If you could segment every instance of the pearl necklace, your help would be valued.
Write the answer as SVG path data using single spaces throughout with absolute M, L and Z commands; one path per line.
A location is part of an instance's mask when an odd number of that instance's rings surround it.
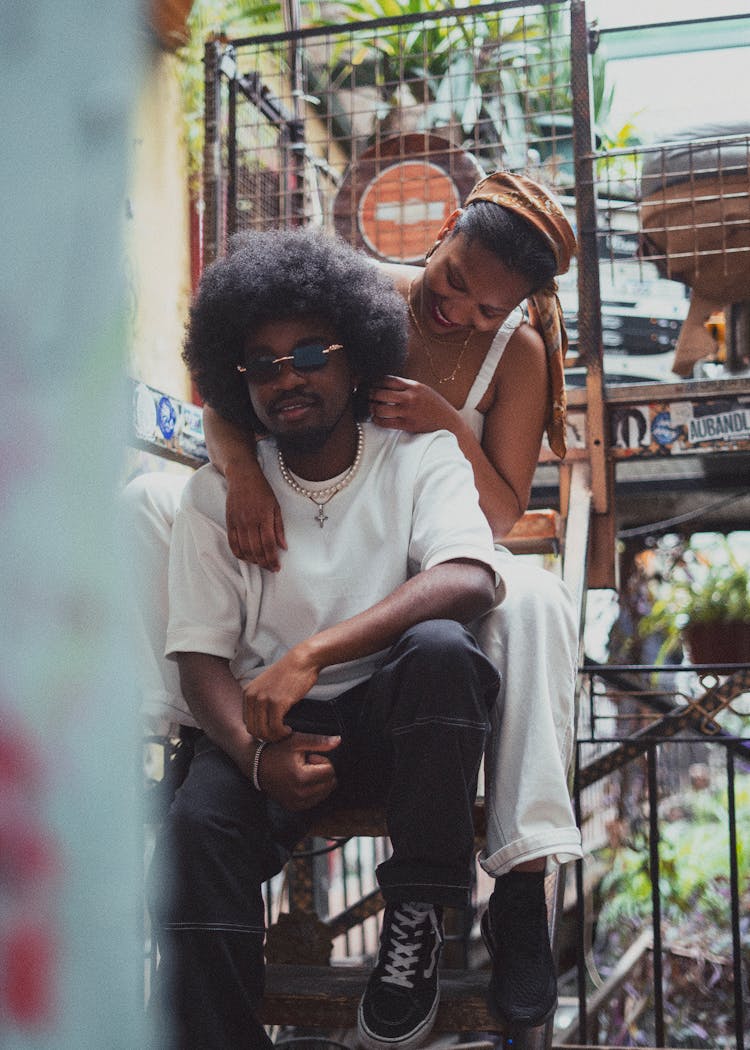
M 277 450 L 277 455 L 280 472 L 286 483 L 297 493 L 307 498 L 317 506 L 318 511 L 313 520 L 317 521 L 321 530 L 328 519 L 324 511 L 324 507 L 337 493 L 350 484 L 356 474 L 360 464 L 364 447 L 364 432 L 361 424 L 357 422 L 357 446 L 354 460 L 344 476 L 337 483 L 315 491 L 306 488 L 299 484 L 291 474 L 286 464 L 281 449 Z
M 429 366 L 435 380 L 440 385 L 453 381 L 459 371 L 474 330 L 470 329 L 457 358 L 455 366 L 450 374 L 446 376 L 441 376 L 436 369 L 433 356 L 428 341 L 424 335 L 416 315 L 413 304 L 413 289 L 418 278 L 415 278 L 410 285 L 407 303 L 409 314 L 425 350 Z

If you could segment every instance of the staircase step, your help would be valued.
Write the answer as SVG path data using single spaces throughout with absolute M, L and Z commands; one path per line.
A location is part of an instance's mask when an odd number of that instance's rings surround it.
M 528 511 L 517 521 L 510 532 L 500 541 L 515 554 L 559 554 L 561 546 L 562 520 L 558 512 L 551 509 Z
M 346 965 L 318 966 L 304 966 L 269 964 L 266 970 L 266 991 L 260 1013 L 263 1024 L 280 1024 L 303 1027 L 339 1028 L 356 1026 L 357 1007 L 370 971 L 370 967 L 354 967 Z M 436 1031 L 502 1031 L 502 1026 L 491 1016 L 484 998 L 489 975 L 487 971 L 475 971 L 442 969 L 440 976 L 441 999 L 436 1020 Z

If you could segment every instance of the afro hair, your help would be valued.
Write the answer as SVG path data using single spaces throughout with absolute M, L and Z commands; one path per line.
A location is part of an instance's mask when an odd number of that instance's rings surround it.
M 247 384 L 235 366 L 243 361 L 244 347 L 256 329 L 269 322 L 309 317 L 331 324 L 353 370 L 361 379 L 355 398 L 356 418 L 367 417 L 369 387 L 377 378 L 399 371 L 405 358 L 407 330 L 406 305 L 391 284 L 367 256 L 338 238 L 310 227 L 240 234 L 231 238 L 228 254 L 205 269 L 190 311 L 183 356 L 202 397 L 226 419 L 259 432 L 263 431 L 251 407 Z

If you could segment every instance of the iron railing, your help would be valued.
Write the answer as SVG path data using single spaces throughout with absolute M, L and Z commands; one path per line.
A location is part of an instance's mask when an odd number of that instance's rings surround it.
M 607 859 L 609 893 L 597 901 L 600 924 L 594 944 L 594 961 L 613 970 L 629 947 L 623 931 L 643 945 L 641 978 L 642 1042 L 652 1046 L 700 1045 L 746 1047 L 748 1017 L 750 866 L 746 843 L 750 840 L 750 667 L 589 666 L 584 669 L 575 800 L 585 845 Z M 577 868 L 579 946 L 577 968 L 578 1017 L 568 1028 L 577 1043 L 597 1043 L 603 1027 L 606 1041 L 613 1041 L 618 994 L 623 999 L 622 985 L 603 1003 L 589 975 L 583 864 Z M 603 929 L 602 914 L 613 911 L 620 921 Z M 588 1009 L 592 997 L 605 1017 L 598 1017 Z M 709 1018 L 707 1042 L 696 1041 Z

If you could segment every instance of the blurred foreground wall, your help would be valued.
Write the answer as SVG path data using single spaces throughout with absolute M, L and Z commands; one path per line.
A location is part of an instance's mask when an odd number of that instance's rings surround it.
M 0 288 L 0 699 L 0 1045 L 7 1050 L 141 1050 L 146 1044 L 141 1025 L 140 835 L 138 805 L 137 722 L 130 671 L 124 656 L 123 557 L 112 500 L 119 480 L 127 412 L 122 245 L 132 114 L 139 89 L 146 41 L 135 0 L 0 0 L 0 106 L 3 134 L 0 162 L 2 253 Z

